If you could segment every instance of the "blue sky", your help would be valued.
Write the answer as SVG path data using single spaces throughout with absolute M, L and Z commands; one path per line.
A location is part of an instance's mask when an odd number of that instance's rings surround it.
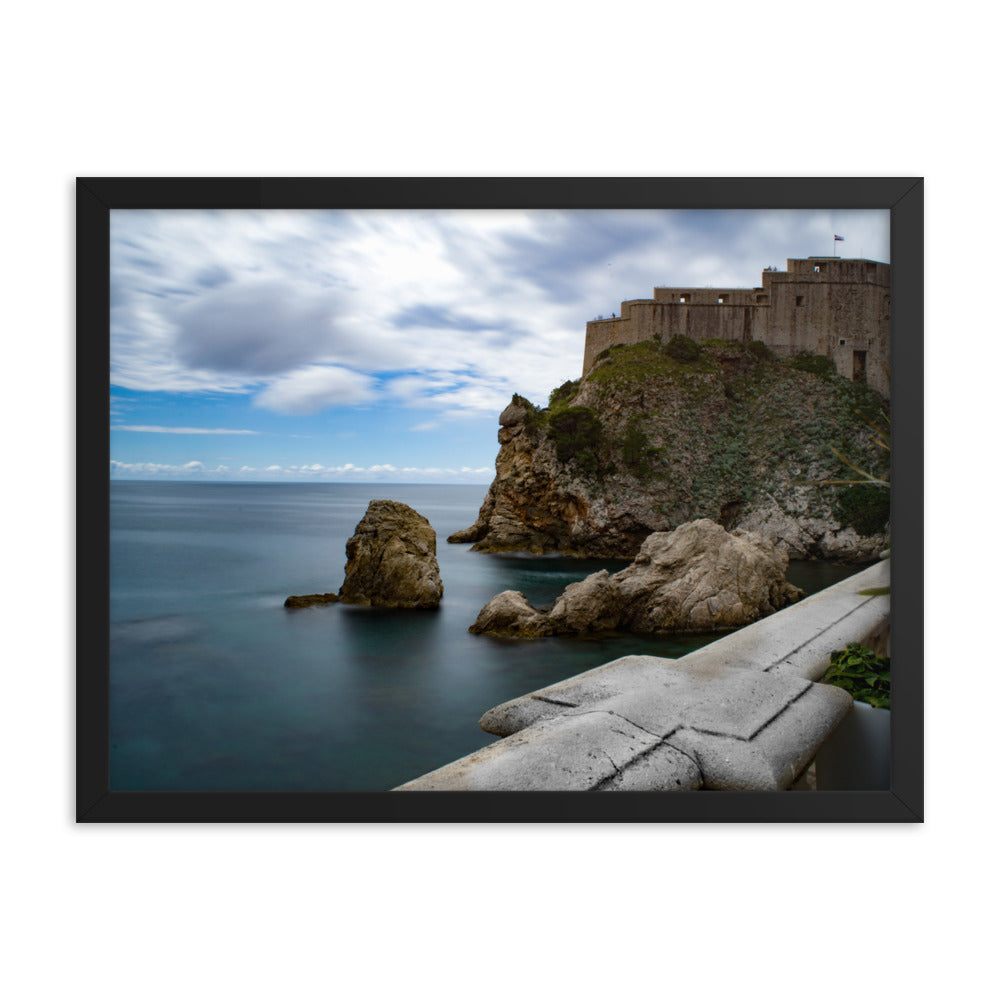
M 543 405 L 551 389 L 581 373 L 586 321 L 618 311 L 621 300 L 651 297 L 654 285 L 756 286 L 765 266 L 784 268 L 786 258 L 831 254 L 836 231 L 840 256 L 889 260 L 889 214 L 885 211 L 442 211 L 116 210 L 111 213 L 111 478 L 259 481 L 490 482 L 497 449 L 497 417 L 515 391 Z

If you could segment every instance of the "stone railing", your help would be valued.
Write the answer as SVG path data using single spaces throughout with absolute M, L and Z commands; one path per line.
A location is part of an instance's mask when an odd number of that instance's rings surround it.
M 481 728 L 505 738 L 399 787 L 398 791 L 773 790 L 788 789 L 807 768 L 822 744 L 851 710 L 851 697 L 839 688 L 816 683 L 828 667 L 830 653 L 853 641 L 887 651 L 889 624 L 889 597 L 860 595 L 859 591 L 889 585 L 888 559 L 759 622 L 729 634 L 677 660 L 646 656 L 627 656 L 489 710 L 480 721 Z

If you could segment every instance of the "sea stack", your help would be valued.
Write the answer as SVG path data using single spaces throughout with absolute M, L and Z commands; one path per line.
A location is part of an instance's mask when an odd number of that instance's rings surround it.
M 399 608 L 436 608 L 444 593 L 436 556 L 436 535 L 428 520 L 406 504 L 389 500 L 373 500 L 346 546 L 345 580 L 338 594 L 342 603 Z

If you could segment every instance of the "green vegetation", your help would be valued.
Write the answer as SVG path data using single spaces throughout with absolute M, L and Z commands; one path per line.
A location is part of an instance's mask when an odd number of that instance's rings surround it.
M 692 339 L 682 335 L 676 335 L 669 340 L 664 349 L 669 356 L 681 362 L 692 362 L 698 360 L 702 351 L 701 347 Z
M 641 478 L 645 478 L 651 474 L 651 462 L 659 457 L 659 449 L 653 447 L 647 434 L 641 426 L 642 418 L 638 416 L 631 416 L 628 422 L 625 435 L 621 443 L 622 460 L 626 467 Z
M 549 400 L 549 409 L 556 410 L 570 403 L 575 396 L 581 383 L 581 379 L 567 381 L 550 393 Z
M 844 689 L 857 701 L 865 702 L 877 708 L 890 709 L 890 660 L 857 643 L 849 643 L 846 648 L 831 654 L 830 666 L 822 677 L 822 681 Z
M 629 345 L 616 344 L 602 350 L 595 358 L 595 364 L 600 361 L 608 358 L 618 353 L 629 349 Z
M 665 346 L 650 339 L 636 344 L 611 346 L 581 384 L 565 383 L 552 393 L 549 408 L 532 417 L 556 444 L 560 462 L 570 457 L 598 483 L 606 483 L 614 468 L 634 481 L 629 487 L 650 496 L 650 509 L 668 517 L 721 519 L 734 503 L 753 503 L 768 492 L 794 516 L 825 518 L 833 514 L 839 487 L 855 485 L 843 475 L 844 461 L 877 477 L 888 477 L 888 456 L 873 425 L 885 402 L 866 386 L 835 375 L 820 380 L 754 342 L 723 340 L 701 342 L 697 360 L 681 361 Z M 845 512 L 861 533 L 880 534 L 888 517 L 873 496 L 844 493 Z M 583 389 L 594 411 L 572 405 Z
M 796 370 L 817 376 L 824 379 L 829 379 L 836 374 L 836 367 L 833 361 L 825 355 L 817 355 L 807 352 L 802 352 L 789 361 L 790 366 Z
M 562 462 L 573 460 L 586 472 L 596 476 L 599 469 L 597 450 L 601 441 L 602 427 L 600 419 L 592 409 L 582 406 L 573 406 L 552 415 L 549 419 L 548 436 L 556 445 L 557 458 Z
M 775 357 L 774 353 L 761 341 L 756 340 L 746 343 L 745 348 L 747 352 L 762 361 L 773 360 Z
M 547 411 L 540 409 L 524 397 L 515 394 L 512 401 L 525 409 L 526 413 L 524 420 L 524 426 L 530 432 L 535 431 L 545 426 L 548 414 Z
M 890 518 L 890 498 L 888 490 L 872 484 L 856 484 L 845 487 L 838 492 L 834 506 L 837 517 L 843 524 L 852 526 L 862 535 L 874 534 L 882 531 Z
M 608 349 L 609 363 L 594 367 L 586 377 L 587 382 L 599 385 L 618 395 L 624 390 L 666 377 L 672 381 L 679 383 L 690 377 L 700 377 L 701 373 L 711 373 L 718 367 L 705 353 L 697 363 L 681 363 L 669 356 L 666 349 L 649 339 L 633 345 L 616 345 Z

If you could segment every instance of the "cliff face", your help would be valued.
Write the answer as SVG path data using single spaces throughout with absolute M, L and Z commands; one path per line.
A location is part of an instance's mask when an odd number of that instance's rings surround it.
M 825 480 L 856 479 L 832 449 L 881 478 L 888 478 L 888 452 L 881 448 L 872 424 L 888 431 L 882 415 L 888 404 L 868 388 L 835 375 L 823 358 L 776 359 L 759 344 L 710 343 L 684 361 L 653 341 L 608 350 L 585 379 L 556 389 L 544 411 L 517 395 L 501 415 L 496 475 L 474 525 L 449 537 L 450 542 L 474 542 L 479 551 L 523 550 L 603 557 L 633 557 L 647 535 L 706 517 L 728 528 L 753 530 L 784 546 L 792 558 L 874 559 L 887 542 L 888 491 L 874 487 L 816 485 Z

